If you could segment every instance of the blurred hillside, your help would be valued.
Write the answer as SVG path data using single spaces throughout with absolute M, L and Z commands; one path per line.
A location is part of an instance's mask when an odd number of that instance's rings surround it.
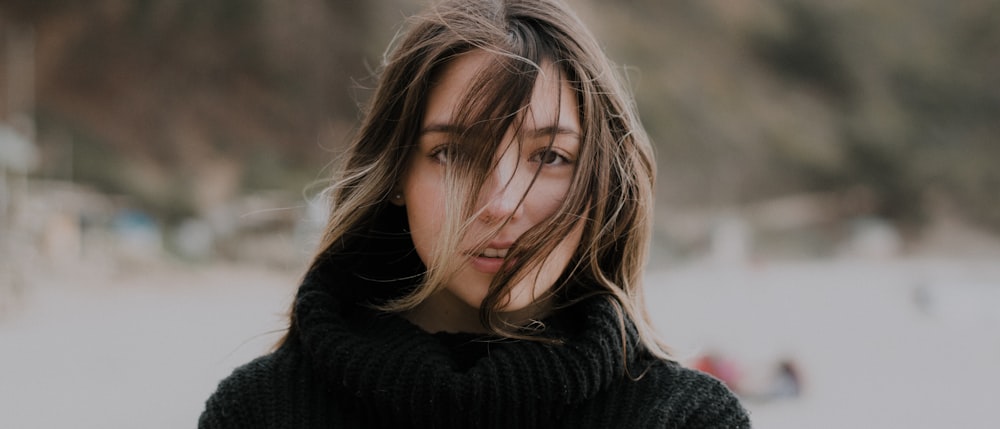
M 912 239 L 936 216 L 948 215 L 1000 232 L 1000 142 L 1000 26 L 1000 0 L 912 1 L 904 8 L 885 0 L 731 2 L 724 0 L 685 2 L 576 0 L 574 4 L 630 79 L 645 123 L 657 146 L 660 169 L 658 204 L 662 209 L 661 237 L 684 243 L 685 215 L 745 209 L 769 222 L 824 227 L 856 219 L 881 218 Z M 102 192 L 124 196 L 168 225 L 206 214 L 242 196 L 263 191 L 279 191 L 294 200 L 313 182 L 324 177 L 353 128 L 384 48 L 398 29 L 402 17 L 420 8 L 417 0 L 302 0 L 291 2 L 256 0 L 141 0 L 1 0 L 0 31 L 30 35 L 34 45 L 33 131 L 42 157 L 32 177 L 89 184 Z M 766 214 L 781 204 L 807 208 L 786 222 Z M 0 121 L 11 121 L 16 112 L 7 103 Z

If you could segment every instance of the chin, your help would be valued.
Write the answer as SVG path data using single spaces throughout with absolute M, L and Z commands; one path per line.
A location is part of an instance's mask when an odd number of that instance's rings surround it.
M 452 289 L 452 294 L 467 306 L 477 310 L 481 309 L 489 287 L 489 280 L 478 278 L 475 279 L 467 278 L 458 282 L 466 287 Z M 532 307 L 538 297 L 532 292 L 537 292 L 532 284 L 525 282 L 521 282 L 512 288 L 510 296 L 505 300 L 501 300 L 502 304 L 498 311 L 504 313 L 515 313 Z

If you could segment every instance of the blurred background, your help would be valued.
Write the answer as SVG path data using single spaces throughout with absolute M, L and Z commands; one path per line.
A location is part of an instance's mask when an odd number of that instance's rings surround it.
M 626 76 L 657 151 L 659 168 L 655 240 L 647 278 L 652 316 L 681 360 L 722 378 L 743 397 L 758 427 L 988 427 L 1000 382 L 1000 131 L 1000 0 L 931 1 L 811 0 L 666 2 L 574 0 L 573 4 Z M 0 0 L 0 427 L 192 427 L 219 378 L 272 345 L 325 217 L 319 195 L 354 128 L 386 46 L 421 1 L 276 0 L 93 0 Z

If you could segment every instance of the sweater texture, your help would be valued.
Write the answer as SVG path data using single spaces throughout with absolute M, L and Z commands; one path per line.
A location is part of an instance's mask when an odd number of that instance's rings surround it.
M 606 296 L 594 296 L 557 311 L 545 321 L 543 336 L 559 342 L 517 341 L 459 333 L 427 333 L 398 315 L 377 312 L 368 305 L 372 300 L 397 294 L 402 286 L 383 264 L 383 280 L 355 264 L 345 271 L 344 262 L 331 259 L 314 267 L 306 276 L 297 295 L 292 326 L 285 342 L 276 350 L 235 370 L 208 400 L 198 424 L 201 429 L 234 428 L 750 428 L 749 417 L 735 396 L 719 381 L 707 375 L 646 354 L 631 323 L 622 324 L 616 306 Z M 403 257 L 393 263 L 405 265 L 415 263 Z

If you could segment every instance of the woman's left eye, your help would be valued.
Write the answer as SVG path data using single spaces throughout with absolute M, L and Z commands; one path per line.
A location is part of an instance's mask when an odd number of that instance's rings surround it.
M 565 165 L 571 163 L 570 159 L 557 151 L 552 149 L 548 148 L 541 150 L 532 155 L 531 161 L 535 162 L 539 162 L 545 165 Z

